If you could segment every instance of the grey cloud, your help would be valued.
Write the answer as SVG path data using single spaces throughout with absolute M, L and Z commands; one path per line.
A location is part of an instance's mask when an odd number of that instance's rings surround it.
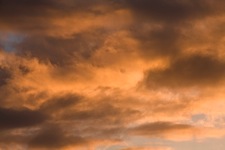
M 61 19 L 67 16 L 71 16 L 77 13 L 89 13 L 95 15 L 100 15 L 106 13 L 104 12 L 98 11 L 94 9 L 96 6 L 107 5 L 115 8 L 117 7 L 114 2 L 109 1 L 97 0 L 92 1 L 90 0 L 85 1 L 79 0 L 73 0 L 75 1 L 67 0 L 63 1 L 49 0 L 43 0 L 35 1 L 23 0 L 19 1 L 13 0 L 8 1 L 6 0 L 0 0 L 0 28 L 22 32 L 28 33 L 29 34 L 34 33 L 38 33 L 45 31 L 55 26 L 51 23 L 52 19 Z
M 208 15 L 214 14 L 219 11 L 218 10 L 223 12 L 223 10 L 221 6 L 220 8 L 221 2 L 216 1 L 202 0 L 173 0 L 169 1 L 165 0 L 127 0 L 126 3 L 129 8 L 136 14 L 145 19 L 151 19 L 157 21 L 161 21 L 169 23 L 188 20 L 191 19 L 206 17 Z
M 6 108 L 0 108 L 0 121 L 1 119 L 0 126 L 0 130 L 19 128 L 32 127 L 32 126 L 39 125 L 47 120 L 48 117 L 42 113 L 38 111 L 29 110 L 29 109 L 18 110 Z
M 182 44 L 186 42 L 190 45 L 194 44 L 197 41 L 196 36 L 200 36 L 202 41 L 206 41 L 208 39 L 201 35 L 191 34 L 199 32 L 195 29 L 191 29 L 194 25 L 196 21 L 203 21 L 208 18 L 222 16 L 224 15 L 224 10 L 221 6 L 225 3 L 221 1 L 199 0 L 173 0 L 169 1 L 165 0 L 126 0 L 123 7 L 127 7 L 133 14 L 134 19 L 134 23 L 130 25 L 130 30 L 133 36 L 136 40 L 140 42 L 140 46 L 139 51 L 143 58 L 152 59 L 156 57 L 169 57 L 173 59 L 179 55 L 180 55 L 180 52 L 184 51 L 186 47 Z M 217 35 L 213 32 L 214 36 Z M 202 45 L 206 44 L 204 42 Z
M 139 51 L 142 57 L 148 59 L 160 57 L 166 57 L 171 56 L 169 57 L 174 57 L 179 54 L 180 50 L 181 52 L 181 47 L 179 43 L 181 38 L 185 36 L 182 33 L 179 28 L 170 25 L 164 24 L 162 24 L 162 27 L 158 28 L 159 27 L 154 27 L 150 30 L 146 30 L 142 25 L 138 25 L 131 31 L 134 38 L 140 42 L 140 51 Z
M 84 97 L 74 94 L 65 94 L 67 95 L 57 96 L 53 96 L 53 97 L 42 104 L 39 109 L 44 112 L 52 113 L 57 112 L 64 111 L 64 110 L 75 106 L 80 103 L 81 103 L 81 102 L 83 98 Z
M 121 125 L 125 123 L 127 123 L 125 122 L 131 119 L 131 120 L 137 117 L 141 113 L 137 110 L 128 108 L 124 108 L 119 106 L 115 106 L 118 105 L 118 104 L 112 101 L 110 102 L 104 102 L 104 100 L 100 101 L 102 102 L 96 102 L 95 104 L 89 103 L 91 104 L 88 104 L 87 108 L 82 110 L 71 110 L 71 112 L 69 112 L 65 113 L 62 117 L 62 119 L 71 120 L 82 121 L 89 122 L 93 124 L 102 125 L 102 126 L 111 124 L 112 125 Z
M 60 148 L 71 145 L 81 145 L 89 142 L 86 141 L 86 140 L 78 136 L 68 135 L 67 134 L 60 126 L 54 125 L 48 125 L 44 127 L 28 142 L 29 147 L 34 148 L 50 148 L 48 149 L 56 148 Z
M 82 34 L 76 34 L 72 36 L 73 37 L 67 39 L 58 37 L 36 36 L 28 37 L 22 42 L 17 46 L 17 53 L 22 56 L 26 56 L 26 55 L 37 58 L 43 62 L 49 62 L 54 65 L 59 66 L 64 66 L 62 67 L 69 66 L 77 62 L 81 61 L 82 59 L 86 60 L 90 59 L 93 53 L 102 45 L 104 41 L 104 37 L 106 36 L 106 31 L 102 30 L 95 30 L 95 31 L 80 33 Z
M 174 61 L 169 68 L 162 70 L 151 70 L 147 72 L 146 77 L 144 83 L 148 87 L 177 87 L 194 86 L 198 86 L 205 85 L 203 86 L 219 84 L 221 82 L 220 81 L 224 80 L 225 72 L 225 62 L 216 58 L 212 56 L 196 55 L 191 55 L 193 56 L 188 56 L 184 58 L 178 58 L 180 59 Z
M 10 69 L 0 66 L 0 86 L 6 85 L 9 79 L 10 80 L 12 77 L 12 73 L 8 70 Z
M 137 135 L 142 135 L 151 137 L 155 137 L 164 135 L 164 134 L 169 132 L 182 130 L 186 129 L 190 129 L 194 128 L 193 126 L 186 124 L 178 124 L 170 122 L 154 122 L 152 123 L 148 123 L 129 129 L 129 133 Z
M 193 43 L 202 44 L 205 49 L 205 38 L 201 34 L 199 37 L 204 42 L 198 43 L 197 35 L 205 30 L 195 34 L 195 28 L 190 27 L 194 21 L 200 21 L 208 17 L 220 16 L 224 9 L 224 2 L 211 0 L 75 0 L 56 1 L 56 0 L 40 0 L 40 1 L 20 0 L 0 0 L 0 30 L 6 30 L 6 32 L 21 32 L 22 40 L 13 46 L 17 50 L 13 51 L 13 55 L 26 59 L 29 64 L 29 58 L 39 59 L 36 61 L 47 68 L 46 78 L 42 74 L 40 78 L 46 81 L 47 87 L 56 88 L 50 84 L 62 83 L 63 80 L 69 81 L 65 85 L 69 84 L 68 89 L 75 90 L 80 87 L 74 82 L 69 83 L 71 78 L 74 79 L 81 72 L 91 78 L 92 74 L 79 67 L 80 63 L 94 72 L 97 71 L 94 82 L 90 82 L 91 86 L 86 88 L 94 93 L 90 93 L 90 99 L 76 94 L 65 94 L 51 95 L 55 90 L 41 92 L 37 90 L 45 90 L 45 87 L 43 89 L 41 80 L 39 83 L 38 75 L 31 74 L 26 80 L 26 75 L 34 69 L 40 68 L 30 68 L 24 64 L 19 64 L 11 68 L 0 67 L 1 102 L 5 106 L 8 104 L 17 107 L 30 104 L 36 108 L 40 105 L 38 110 L 29 110 L 30 109 L 0 108 L 0 131 L 5 130 L 5 132 L 24 128 L 24 133 L 18 136 L 8 135 L 0 137 L 0 143 L 22 143 L 29 146 L 30 149 L 59 149 L 69 145 L 89 144 L 89 138 L 96 140 L 122 139 L 125 136 L 130 136 L 129 133 L 143 136 L 157 137 L 165 133 L 195 128 L 187 124 L 178 124 L 173 122 L 151 122 L 132 128 L 126 126 L 134 123 L 143 117 L 149 117 L 150 113 L 153 118 L 160 117 L 159 119 L 165 114 L 167 117 L 175 116 L 185 109 L 192 108 L 192 100 L 186 101 L 181 96 L 179 100 L 167 101 L 159 99 L 153 100 L 150 98 L 157 97 L 157 92 L 164 96 L 171 95 L 167 93 L 164 95 L 163 91 L 158 91 L 158 87 L 174 88 L 175 87 L 180 89 L 180 87 L 203 86 L 219 85 L 225 78 L 225 60 L 220 60 L 217 57 L 203 55 L 182 56 L 182 52 L 187 49 L 184 44 L 188 43 L 192 46 Z M 119 51 L 123 51 L 123 60 L 130 51 L 125 50 L 130 49 L 129 41 L 135 45 L 133 49 L 137 49 L 137 53 L 142 54 L 136 57 L 136 50 L 135 57 L 139 63 L 139 59 L 147 58 L 147 60 L 157 57 L 169 58 L 171 65 L 164 69 L 147 70 L 142 84 L 148 88 L 156 89 L 156 94 L 149 97 L 146 93 L 134 100 L 132 98 L 123 99 L 124 95 L 114 93 L 110 87 L 102 91 L 92 91 L 92 84 L 99 79 L 104 79 L 105 75 L 98 74 L 101 71 L 108 75 L 108 70 L 115 71 L 110 65 L 92 69 L 95 59 L 100 59 L 103 57 L 101 51 L 95 52 L 107 47 L 107 50 L 113 46 L 114 42 L 128 46 L 124 48 L 123 46 L 114 46 L 119 53 L 107 53 L 107 57 L 102 60 L 107 61 L 108 56 L 112 58 L 112 61 L 117 61 L 117 57 L 121 57 Z M 79 33 L 69 33 L 70 37 L 49 36 L 49 29 L 56 29 L 52 21 L 65 21 L 64 17 L 72 20 L 77 18 L 70 18 L 75 17 L 74 14 L 89 14 L 92 19 L 101 14 L 103 18 L 101 27 L 92 26 L 84 31 L 79 31 Z M 109 11 L 121 8 L 124 10 L 115 12 L 122 15 L 133 15 L 128 20 L 129 23 L 132 22 L 128 27 L 123 27 L 120 32 L 118 29 L 108 28 L 108 23 L 104 29 L 104 17 L 111 20 Z M 12 74 L 20 72 L 19 79 L 22 78 L 24 85 L 12 87 L 15 85 L 5 86 L 12 77 L 12 81 L 17 81 Z M 126 62 L 126 65 L 131 69 L 131 77 L 129 70 L 120 75 L 129 76 L 128 80 L 133 80 L 133 72 L 136 79 L 136 70 Z M 114 36 L 114 34 L 126 34 L 126 36 L 133 36 L 124 41 L 119 39 L 121 36 Z M 221 34 L 218 38 L 222 38 L 221 26 L 218 26 L 218 33 L 213 33 L 212 37 L 217 37 L 216 34 Z M 133 94 L 129 95 L 129 91 L 123 91 L 118 84 L 118 91 L 132 97 Z M 37 89 L 31 85 L 25 85 L 31 82 L 38 86 Z M 112 77 L 110 82 L 107 81 L 105 86 L 117 79 Z M 61 78 L 57 78 L 58 68 L 61 72 Z M 142 91 L 135 91 L 134 95 L 142 93 Z M 131 57 L 126 60 L 132 65 Z M 38 127 L 30 132 L 29 128 Z M 76 24 L 67 26 L 76 28 Z M 0 42 L 0 47 L 4 48 L 4 44 Z M 67 78 L 68 71 L 72 77 Z M 140 60 L 140 65 L 146 61 Z M 11 99 L 18 96 L 20 99 Z M 213 43 L 214 41 L 207 41 L 208 43 Z M 53 79 L 49 79 L 49 73 Z M 49 121 L 52 125 L 46 125 Z M 120 61 L 123 68 L 123 61 Z M 91 96 L 98 93 L 98 96 Z M 110 93 L 111 96 L 104 96 Z M 114 24 L 117 25 L 117 19 Z M 60 85 L 57 85 L 57 91 Z M 97 67 L 102 65 L 96 64 Z M 98 55 L 97 58 L 92 57 Z M 84 83 L 88 85 L 88 81 Z M 135 46 L 140 44 L 140 47 Z M 142 66 L 137 71 L 142 69 Z M 73 85 L 75 89 L 71 88 Z M 127 56 L 133 56 L 133 54 Z

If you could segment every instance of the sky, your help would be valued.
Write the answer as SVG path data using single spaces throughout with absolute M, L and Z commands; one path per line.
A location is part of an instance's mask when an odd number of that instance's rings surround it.
M 225 28 L 225 1 L 221 0 L 62 0 L 40 0 L 36 1 L 26 0 L 0 0 L 0 150 L 220 150 L 225 149 Z

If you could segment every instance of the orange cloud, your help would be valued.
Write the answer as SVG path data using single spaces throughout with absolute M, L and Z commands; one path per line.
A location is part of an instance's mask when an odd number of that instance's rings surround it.
M 218 139 L 224 137 L 225 114 L 224 95 L 225 68 L 224 57 L 224 39 L 225 35 L 224 24 L 224 2 L 208 0 L 182 0 L 178 1 L 174 0 L 169 1 L 159 0 L 124 0 L 120 1 L 104 0 L 73 0 L 58 1 L 50 0 L 31 1 L 25 0 L 17 1 L 0 0 L 0 8 L 0 129 L 1 133 L 0 142 L 0 149 L 15 149 L 22 150 L 27 148 L 36 150 L 55 149 L 69 150 L 74 149 L 82 150 L 117 149 L 131 150 L 136 149 L 175 150 L 177 142 L 186 141 L 203 141 L 208 138 Z M 146 145 L 138 140 L 134 141 L 130 140 L 134 135 L 150 140 L 156 139 L 172 141 L 176 144 L 171 149 L 167 144 Z

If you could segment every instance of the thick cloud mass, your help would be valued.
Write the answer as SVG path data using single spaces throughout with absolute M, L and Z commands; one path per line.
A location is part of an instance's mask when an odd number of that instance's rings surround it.
M 17 110 L 2 108 L 0 108 L 0 119 L 1 121 L 0 126 L 1 130 L 6 129 L 21 128 L 33 126 L 43 123 L 47 118 L 47 116 L 46 116 L 40 112 L 36 111 L 26 110 Z
M 67 136 L 63 134 L 65 134 L 60 127 L 54 126 L 55 125 L 51 125 L 46 127 L 42 130 L 33 138 L 31 140 L 29 143 L 29 146 L 32 147 L 55 148 L 59 148 L 72 144 L 82 144 L 87 142 L 80 137 L 72 136 Z
M 158 136 L 165 134 L 165 132 L 170 132 L 174 130 L 183 130 L 192 128 L 192 126 L 191 125 L 181 124 L 175 124 L 168 122 L 155 122 L 153 123 L 145 124 L 134 128 L 130 130 L 135 134 L 139 134 L 147 136 L 153 136 L 151 137 Z
M 104 31 L 97 30 L 89 33 L 76 34 L 71 37 L 67 39 L 62 38 L 58 37 L 45 37 L 41 36 L 35 37 L 27 37 L 27 39 L 23 42 L 18 45 L 18 49 L 17 50 L 20 55 L 31 55 L 31 56 L 39 58 L 41 61 L 46 62 L 50 61 L 50 63 L 56 65 L 60 66 L 65 67 L 74 63 L 76 63 L 80 60 L 85 59 L 83 60 L 88 60 L 98 48 L 102 45 L 104 36 Z
M 195 1 L 191 0 L 179 0 L 181 1 L 175 0 L 168 1 L 164 0 L 140 0 L 142 1 L 134 0 L 128 0 L 127 3 L 132 9 L 134 11 L 138 13 L 142 16 L 147 18 L 152 19 L 159 21 L 177 22 L 189 19 L 206 16 L 206 15 L 211 14 L 213 10 L 212 9 L 210 5 L 209 1 L 205 1 L 199 0 Z
M 214 149 L 225 149 L 221 141 L 224 141 L 225 133 L 224 119 L 225 115 L 224 107 L 225 89 L 225 18 L 224 1 L 220 0 L 65 0 L 61 1 L 53 0 L 40 0 L 36 1 L 26 0 L 0 0 L 0 150 L 89 150 L 184 150 L 188 149 L 209 150 L 210 145 L 215 145 Z M 195 148 L 200 140 L 202 144 Z M 216 144 L 211 144 L 213 140 Z
M 11 75 L 8 69 L 2 67 L 1 69 L 0 67 L 0 86 L 2 86 L 6 84 L 7 84 L 7 80 L 11 78 Z
M 149 71 L 148 74 L 146 78 L 146 82 L 148 86 L 154 85 L 159 86 L 179 86 L 177 87 L 186 86 L 201 86 L 217 84 L 221 83 L 224 79 L 225 75 L 225 63 L 222 61 L 218 60 L 215 58 L 208 56 L 201 56 L 197 55 L 195 56 L 190 56 L 186 58 L 182 58 L 173 62 L 172 63 L 170 67 L 165 69 L 166 70 L 157 70 Z

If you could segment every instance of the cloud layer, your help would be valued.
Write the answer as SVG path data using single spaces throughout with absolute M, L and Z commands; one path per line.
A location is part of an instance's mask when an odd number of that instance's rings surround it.
M 72 149 L 85 150 L 140 150 L 181 150 L 179 145 L 186 140 L 192 144 L 196 142 L 207 142 L 208 137 L 220 141 L 224 139 L 225 131 L 224 113 L 225 51 L 225 32 L 224 28 L 225 20 L 224 2 L 220 1 L 206 0 L 125 0 L 118 1 L 112 0 L 67 0 L 63 1 L 49 0 L 30 1 L 26 0 L 0 0 L 0 138 L 0 149 L 33 150 L 68 150 Z M 191 148 L 184 145 L 182 150 Z

